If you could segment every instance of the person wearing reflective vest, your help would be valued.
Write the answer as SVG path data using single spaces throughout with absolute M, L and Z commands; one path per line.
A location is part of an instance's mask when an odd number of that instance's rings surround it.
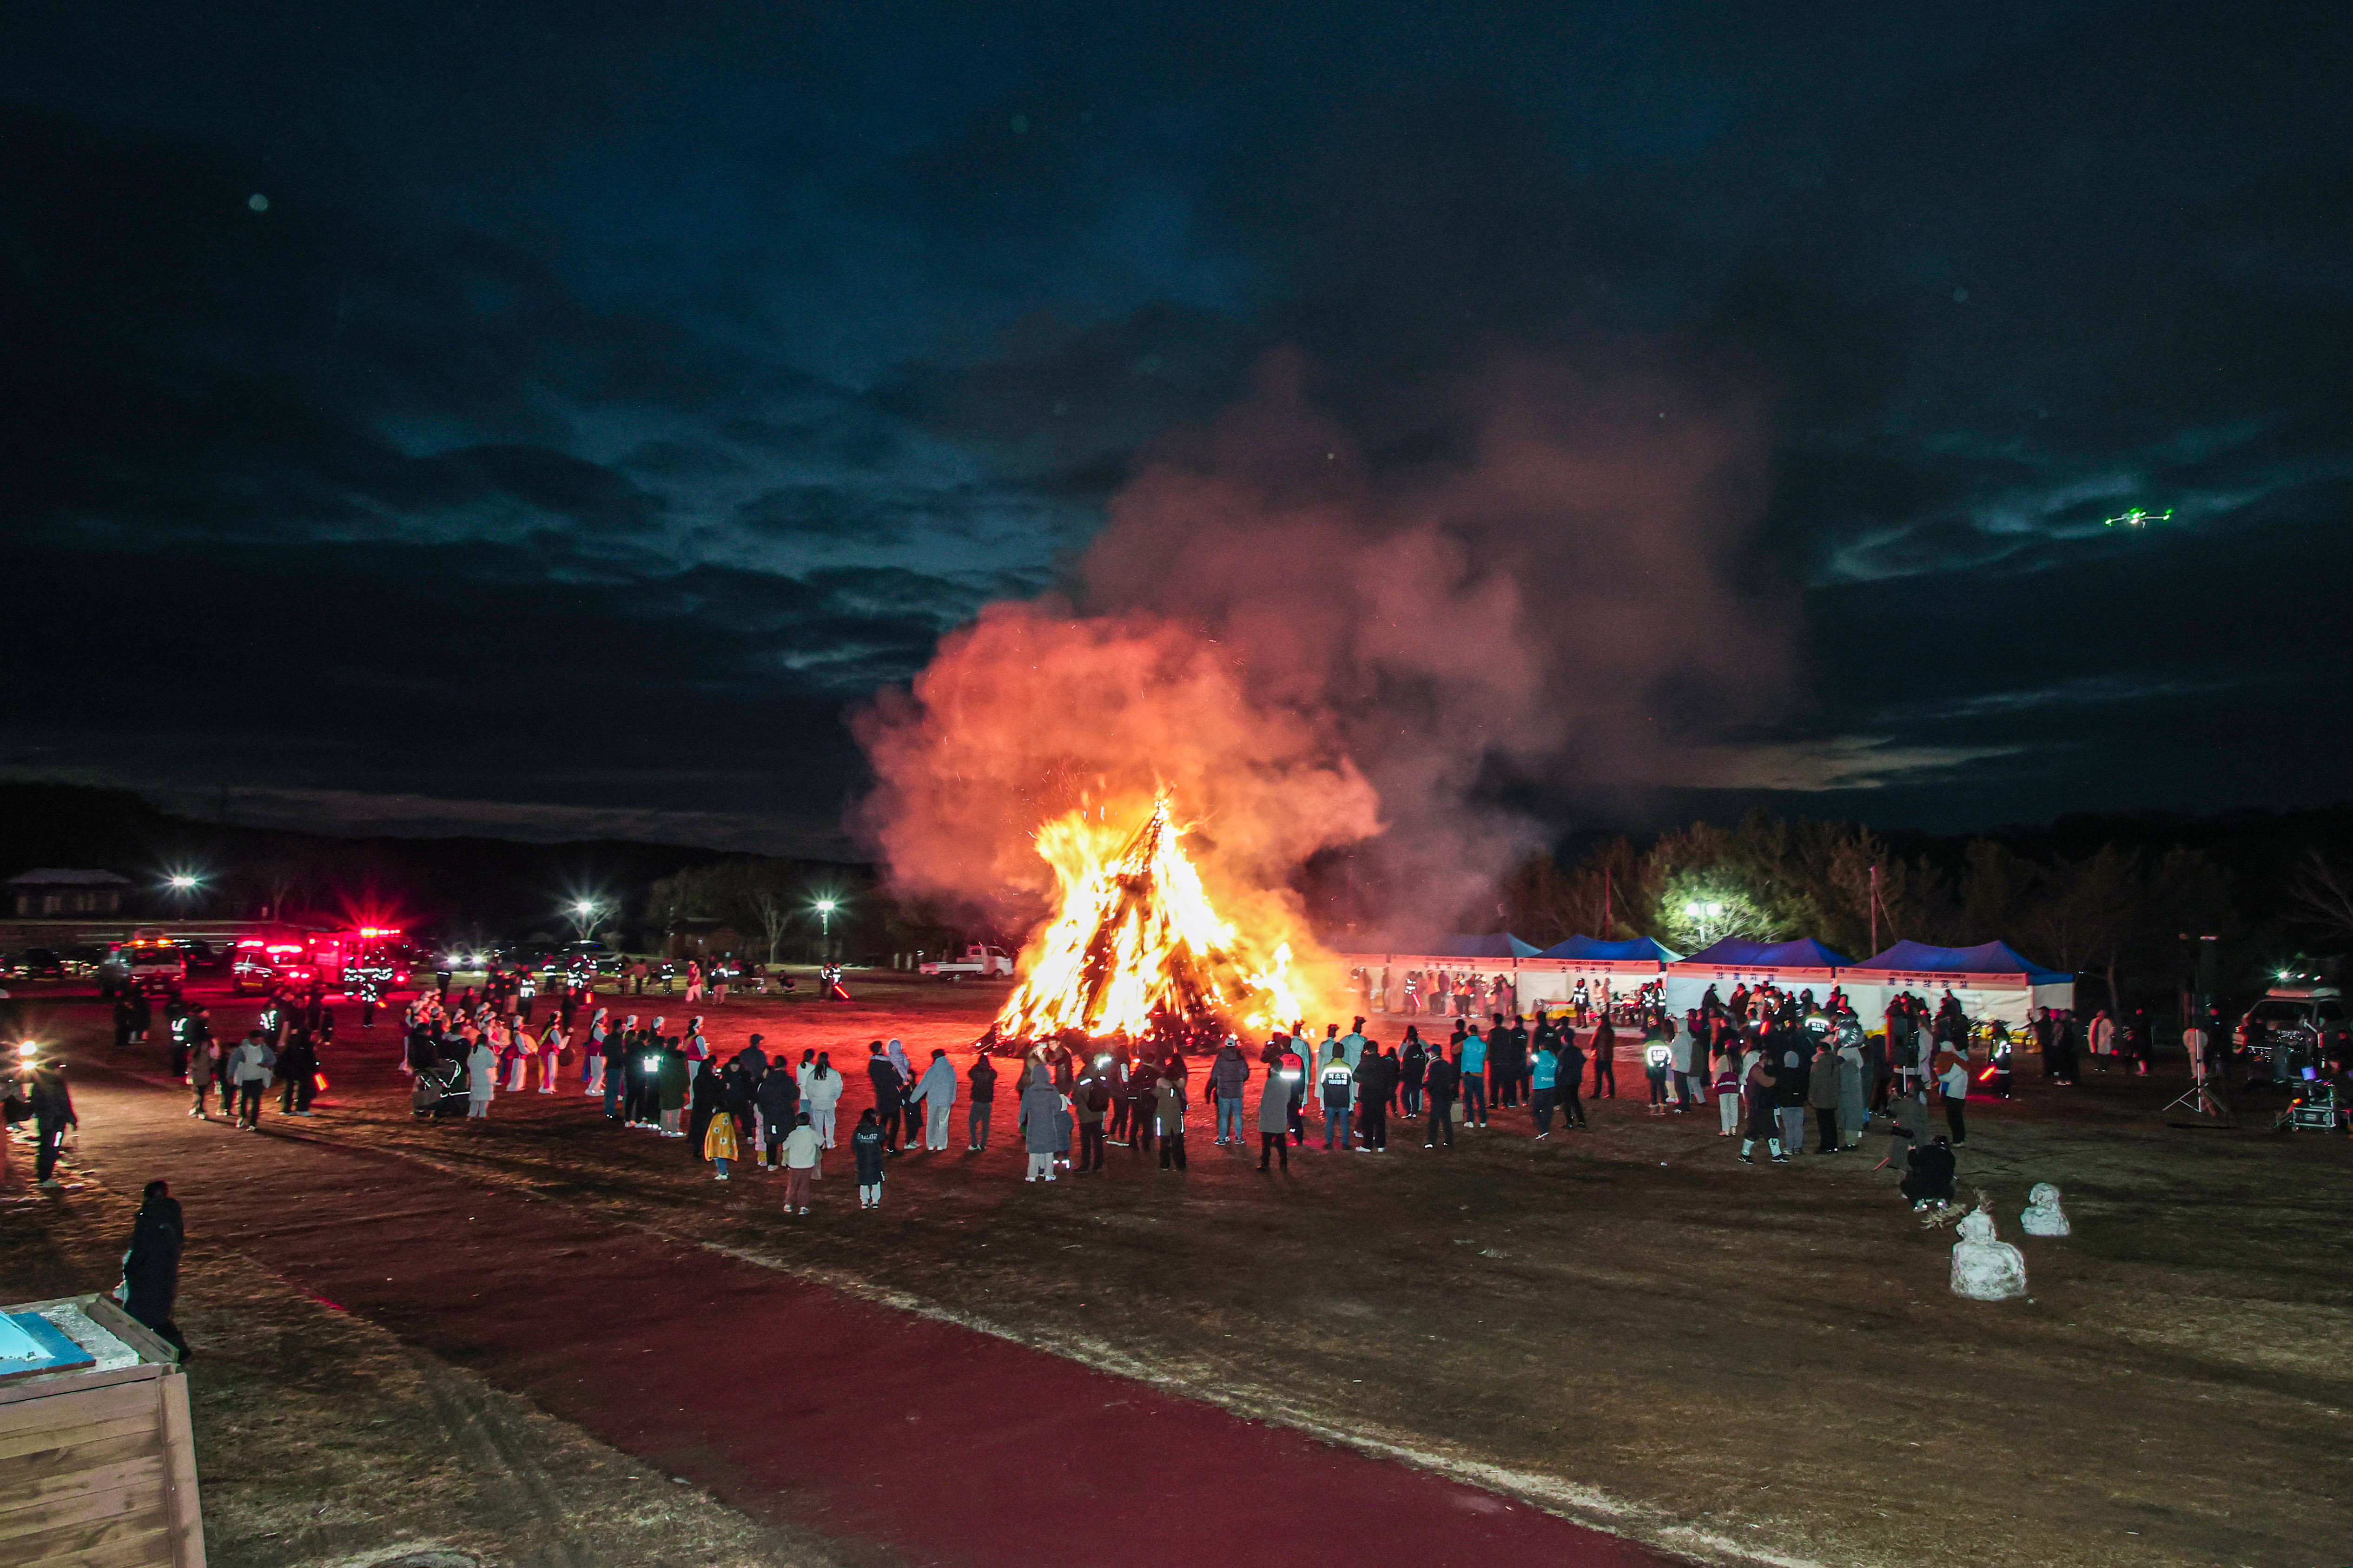
M 1350 1131 L 1356 1085 L 1354 1072 L 1347 1062 L 1345 1047 L 1336 1039 L 1331 1043 L 1329 1056 L 1318 1076 L 1324 1122 L 1324 1150 L 1333 1149 L 1335 1131 L 1341 1150 L 1347 1151 L 1353 1147 Z

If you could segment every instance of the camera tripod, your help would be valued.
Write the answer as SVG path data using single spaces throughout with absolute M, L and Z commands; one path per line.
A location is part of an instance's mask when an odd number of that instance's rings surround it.
M 2233 1113 L 2210 1086 L 2209 1074 L 2200 1065 L 2194 1072 L 2190 1088 L 2161 1109 L 2160 1116 L 2178 1109 L 2185 1110 L 2193 1115 L 2209 1118 L 2226 1123 L 2233 1121 Z

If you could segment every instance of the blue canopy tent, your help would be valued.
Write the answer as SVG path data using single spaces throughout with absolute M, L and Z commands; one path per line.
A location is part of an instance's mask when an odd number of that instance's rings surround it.
M 1728 936 L 1690 956 L 1684 963 L 1730 968 L 1785 968 L 1827 970 L 1845 968 L 1854 962 L 1812 939 L 1801 939 L 1772 944 Z
M 1715 987 L 1720 999 L 1727 999 L 1736 987 L 1769 984 L 1788 992 L 1811 991 L 1818 1001 L 1825 998 L 1833 985 L 1841 983 L 1840 972 L 1852 962 L 1812 938 L 1771 943 L 1728 936 L 1667 967 L 1664 1001 L 1670 1015 L 1678 1017 L 1700 1005 L 1709 987 Z
M 1904 940 L 1852 968 L 1867 971 L 1890 971 L 1920 973 L 2025 974 L 2032 984 L 2073 983 L 2073 974 L 2038 966 L 1999 940 L 1967 948 L 1938 947 Z
M 1622 942 L 1606 942 L 1579 934 L 1546 949 L 1536 956 L 1544 959 L 1588 963 L 1645 963 L 1661 965 L 1680 961 L 1681 957 L 1648 935 Z
M 1499 1004 L 1494 999 L 1494 984 L 1499 976 L 1515 999 L 1522 963 L 1537 957 L 1539 948 L 1508 933 L 1458 934 L 1394 944 L 1384 939 L 1357 938 L 1336 945 L 1335 950 L 1351 963 L 1351 981 L 1367 1014 L 1406 1011 L 1406 976 L 1416 975 L 1415 993 L 1419 1002 L 1428 1006 L 1441 976 L 1450 988 L 1458 979 L 1466 978 L 1478 989 L 1480 1001 L 1472 1015 L 1482 1016 L 1499 1005 L 1507 1012 L 1517 1005 L 1516 999 Z
M 1999 940 L 1966 948 L 1939 947 L 1905 941 L 1841 973 L 1841 978 L 1858 1013 L 1868 1020 L 1884 1013 L 1889 1003 L 1901 993 L 1917 995 L 1935 1006 L 1948 989 L 1972 1019 L 1999 1020 L 2016 1029 L 2024 1028 L 2034 1007 L 2073 1008 L 2074 975 L 2036 965 Z
M 1540 951 L 1536 946 L 1508 933 L 1494 933 L 1484 935 L 1457 935 L 1442 939 L 1427 950 L 1431 956 L 1448 959 L 1516 959 L 1535 957 Z

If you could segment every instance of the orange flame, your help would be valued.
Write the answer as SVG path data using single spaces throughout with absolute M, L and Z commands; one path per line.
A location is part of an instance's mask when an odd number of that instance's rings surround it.
M 1080 809 L 1048 823 L 1036 834 L 1037 847 L 1059 883 L 1059 910 L 1023 951 L 1019 983 L 997 1018 L 998 1031 L 1009 1038 L 1037 1040 L 1070 1029 L 1095 1038 L 1121 1033 L 1138 1038 L 1159 1028 L 1270 1030 L 1303 1018 L 1309 1003 L 1325 989 L 1309 977 L 1325 962 L 1293 910 L 1274 896 L 1244 897 L 1251 919 L 1239 921 L 1221 917 L 1180 842 L 1186 832 L 1173 822 L 1170 799 L 1159 795 L 1142 826 L 1126 834 Z

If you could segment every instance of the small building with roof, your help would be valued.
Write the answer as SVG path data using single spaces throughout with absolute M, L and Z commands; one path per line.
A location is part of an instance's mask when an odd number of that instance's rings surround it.
M 130 879 L 108 870 L 91 868 L 35 868 L 7 879 L 6 886 L 13 916 L 22 919 L 105 917 L 123 914 L 133 885 Z

